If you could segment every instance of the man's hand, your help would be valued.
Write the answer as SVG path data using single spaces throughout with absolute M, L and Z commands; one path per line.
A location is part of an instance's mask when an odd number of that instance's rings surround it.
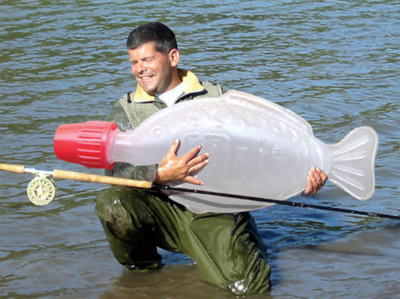
M 175 156 L 176 155 L 180 142 L 179 140 L 175 140 L 166 154 L 158 167 L 156 176 L 155 183 L 159 184 L 163 184 L 172 181 L 182 181 L 198 185 L 202 185 L 204 183 L 202 181 L 190 175 L 203 168 L 208 162 L 209 153 L 198 155 L 201 149 L 201 146 L 198 146 L 192 149 L 182 157 Z
M 316 193 L 320 190 L 327 180 L 328 178 L 327 176 L 321 169 L 317 168 L 311 167 L 308 174 L 307 181 L 307 186 L 302 195 L 307 196 L 307 195 L 311 195 Z

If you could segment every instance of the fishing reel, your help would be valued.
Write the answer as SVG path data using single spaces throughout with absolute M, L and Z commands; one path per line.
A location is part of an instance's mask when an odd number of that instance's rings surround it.
M 40 173 L 38 173 L 29 183 L 27 187 L 27 195 L 30 201 L 37 206 L 41 206 L 49 204 L 55 198 L 57 189 L 54 181 L 47 175 Z

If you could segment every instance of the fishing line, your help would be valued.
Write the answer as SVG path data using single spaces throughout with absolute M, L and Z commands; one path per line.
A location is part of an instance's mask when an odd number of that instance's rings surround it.
M 297 202 L 276 200 L 250 196 L 233 194 L 228 193 L 224 193 L 209 191 L 194 189 L 189 189 L 176 187 L 172 187 L 163 185 L 153 185 L 153 188 L 178 192 L 193 193 L 225 197 L 261 202 L 265 202 L 283 205 L 306 208 L 311 208 L 315 209 L 332 211 L 357 215 L 369 216 L 383 218 L 387 218 L 391 219 L 400 220 L 400 216 L 393 215 L 373 212 L 362 211 L 342 208 L 323 206 L 311 204 Z
M 64 199 L 77 196 L 80 195 L 96 192 L 104 190 L 110 187 L 107 186 L 102 188 L 94 189 L 78 192 L 70 194 L 66 194 L 61 196 L 57 196 L 57 199 Z

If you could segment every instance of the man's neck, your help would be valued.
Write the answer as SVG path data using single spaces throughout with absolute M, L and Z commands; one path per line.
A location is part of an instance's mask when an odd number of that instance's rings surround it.
M 173 105 L 176 101 L 184 92 L 187 86 L 186 87 L 186 83 L 182 82 L 174 88 L 168 91 L 156 96 L 166 103 L 168 107 Z

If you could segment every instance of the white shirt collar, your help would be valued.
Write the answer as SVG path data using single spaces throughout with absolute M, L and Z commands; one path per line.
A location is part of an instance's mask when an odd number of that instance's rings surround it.
M 171 90 L 156 96 L 166 103 L 168 107 L 174 105 L 177 99 L 183 94 L 186 89 L 186 83 L 182 82 L 180 84 L 173 89 Z

